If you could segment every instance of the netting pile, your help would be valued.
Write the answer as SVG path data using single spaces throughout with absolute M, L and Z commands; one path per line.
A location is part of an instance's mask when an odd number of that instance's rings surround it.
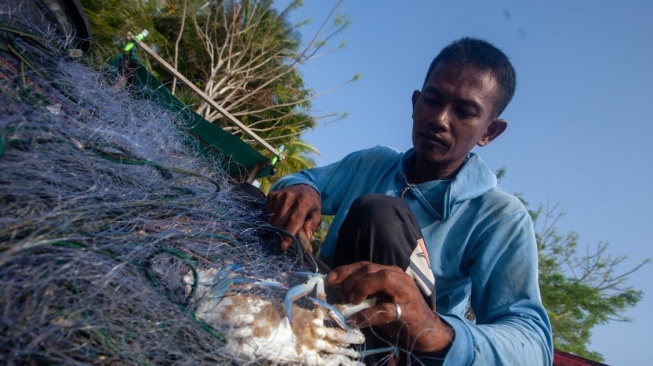
M 208 364 L 222 364 L 233 361 L 222 353 L 223 340 L 218 333 L 194 317 L 187 288 L 182 283 L 183 276 L 198 268 L 217 267 L 226 262 L 243 264 L 267 277 L 293 269 L 297 264 L 291 257 L 270 257 L 261 250 L 260 230 L 267 230 L 257 211 L 248 207 L 245 197 L 230 185 L 224 173 L 197 151 L 194 140 L 181 130 L 175 116 L 146 101 L 132 99 L 124 88 L 114 88 L 103 76 L 77 62 L 40 31 L 15 24 L 10 17 L 0 14 L 0 363 L 5 364 Z

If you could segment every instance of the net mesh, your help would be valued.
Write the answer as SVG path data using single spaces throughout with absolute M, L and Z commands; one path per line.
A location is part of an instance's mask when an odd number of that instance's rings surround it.
M 252 208 L 248 197 L 232 185 L 216 163 L 198 152 L 197 144 L 170 113 L 145 100 L 133 99 L 124 87 L 112 86 L 102 73 L 95 72 L 70 55 L 59 40 L 9 14 L 0 14 L 0 362 L 6 364 L 185 364 L 238 362 L 223 352 L 224 340 L 219 334 L 194 316 L 191 295 L 181 279 L 196 270 L 234 262 L 268 278 L 296 270 L 299 265 L 294 255 L 272 256 L 262 249 L 261 233 L 272 230 L 261 219 L 260 211 Z

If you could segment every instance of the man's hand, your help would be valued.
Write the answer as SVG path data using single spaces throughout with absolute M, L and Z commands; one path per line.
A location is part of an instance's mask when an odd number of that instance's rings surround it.
M 267 197 L 266 211 L 270 216 L 269 223 L 275 226 L 283 228 L 291 234 L 297 236 L 302 229 L 308 238 L 311 238 L 321 219 L 321 201 L 319 193 L 309 185 L 300 184 L 294 185 L 278 190 L 269 193 Z M 280 247 L 281 249 L 286 250 L 290 248 L 293 240 L 289 237 L 284 237 Z
M 397 266 L 388 266 L 376 264 L 369 262 L 359 262 L 339 267 L 330 272 L 327 277 L 327 284 L 340 287 L 343 294 L 347 300 L 354 304 L 358 304 L 371 295 L 378 295 L 379 299 L 375 306 L 361 311 L 350 318 L 360 327 L 375 326 L 384 331 L 391 337 L 397 337 L 404 344 L 410 344 L 414 351 L 425 352 L 438 352 L 447 350 L 454 337 L 454 332 L 427 304 L 412 278 Z M 401 317 L 397 320 L 397 313 L 395 304 L 399 304 L 401 309 Z

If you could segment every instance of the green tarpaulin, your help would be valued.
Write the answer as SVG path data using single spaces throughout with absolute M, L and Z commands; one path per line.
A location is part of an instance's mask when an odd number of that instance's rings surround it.
M 173 112 L 178 113 L 186 125 L 189 132 L 199 140 L 204 152 L 218 158 L 222 164 L 222 168 L 229 172 L 231 176 L 239 180 L 244 180 L 248 178 L 260 178 L 269 176 L 274 174 L 274 167 L 270 165 L 270 159 L 260 153 L 239 138 L 206 120 L 172 94 L 136 57 L 134 53 L 123 53 L 110 61 L 110 66 L 114 68 L 121 77 L 125 77 L 128 83 L 139 94 L 143 97 L 153 101 L 162 107 Z

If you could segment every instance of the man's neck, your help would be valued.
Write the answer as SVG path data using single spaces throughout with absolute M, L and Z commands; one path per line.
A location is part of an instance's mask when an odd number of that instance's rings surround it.
M 448 167 L 450 169 L 445 169 L 439 164 L 432 163 L 428 162 L 418 161 L 414 158 L 409 163 L 406 173 L 406 178 L 408 182 L 415 184 L 438 180 L 454 179 L 464 163 L 462 162 L 454 168 Z

